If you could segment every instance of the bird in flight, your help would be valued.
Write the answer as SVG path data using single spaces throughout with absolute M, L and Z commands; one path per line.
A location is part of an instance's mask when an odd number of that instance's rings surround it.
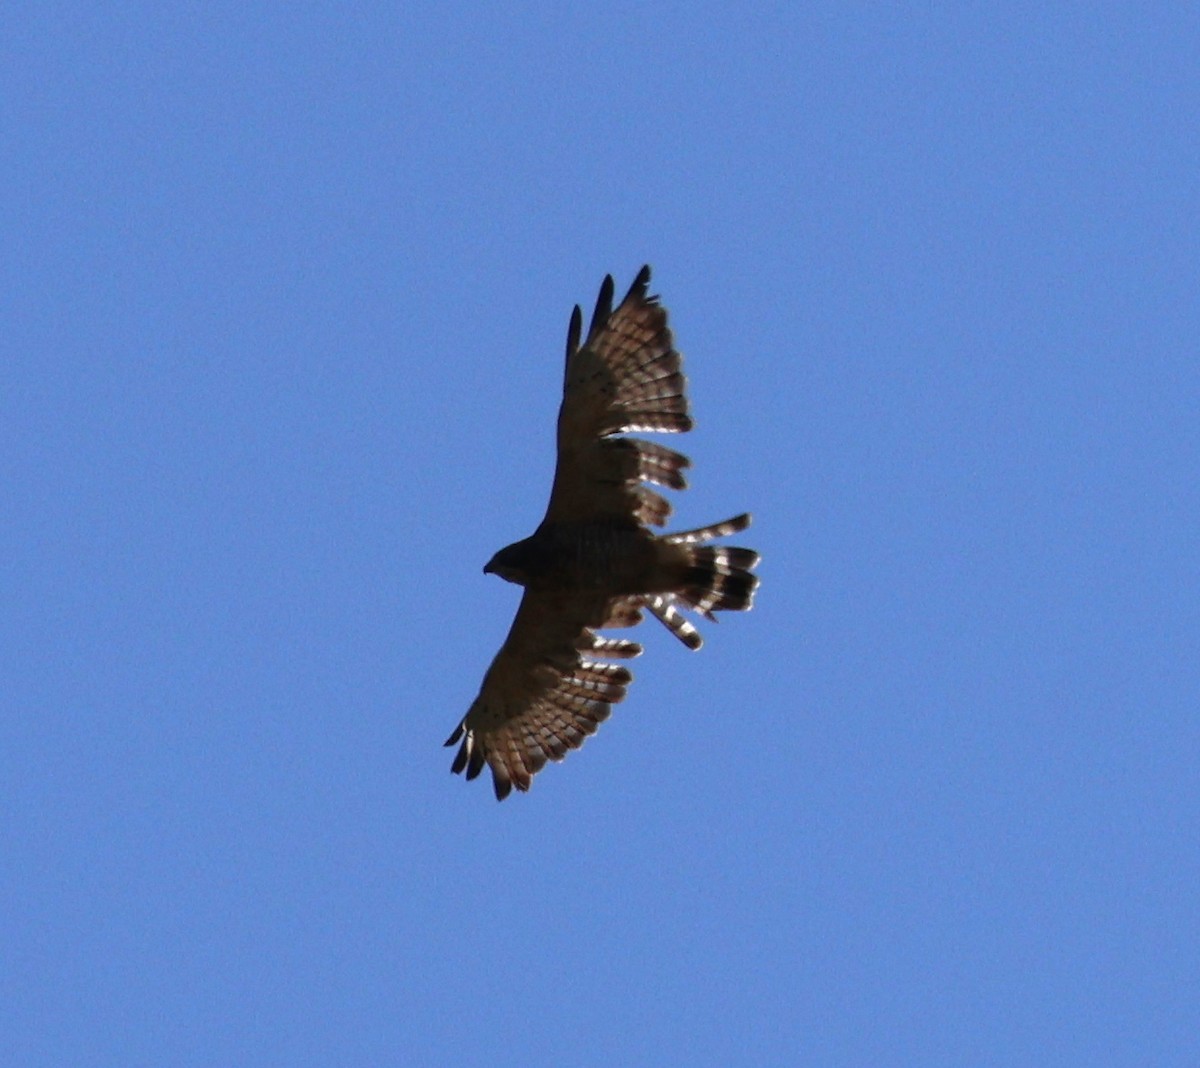
M 613 309 L 614 279 L 604 278 L 586 338 L 580 343 L 582 320 L 579 305 L 574 308 L 568 330 L 563 396 L 557 424 L 557 465 L 546 515 L 533 535 L 499 550 L 483 569 L 525 589 L 510 631 L 485 676 L 479 694 L 445 745 L 461 743 L 451 770 L 473 780 L 488 765 L 497 799 L 503 800 L 514 786 L 524 792 L 548 760 L 561 760 L 593 733 L 625 694 L 633 675 L 620 661 L 640 655 L 642 647 L 629 639 L 599 636 L 595 631 L 633 626 L 647 610 L 691 650 L 702 646 L 701 634 L 680 609 L 689 609 L 715 622 L 714 611 L 750 609 L 759 578 L 751 572 L 760 560 L 755 551 L 710 543 L 749 527 L 749 513 L 693 530 L 657 535 L 649 527 L 665 525 L 672 507 L 651 485 L 683 490 L 689 459 L 663 445 L 622 435 L 631 432 L 681 433 L 692 429 L 681 359 L 657 296 L 647 296 L 651 268 L 643 267 L 622 302 Z

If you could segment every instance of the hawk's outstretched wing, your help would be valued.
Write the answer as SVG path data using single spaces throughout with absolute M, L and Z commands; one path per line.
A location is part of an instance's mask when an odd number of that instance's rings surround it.
M 641 646 L 631 641 L 594 635 L 594 628 L 631 625 L 641 618 L 635 607 L 593 596 L 526 591 L 508 636 L 486 674 L 480 693 L 446 745 L 462 742 L 451 769 L 473 779 L 490 764 L 496 796 L 502 800 L 514 786 L 527 791 L 533 776 L 550 759 L 559 760 L 583 743 L 611 713 L 611 705 L 622 700 L 633 676 L 625 666 L 594 660 L 595 655 L 611 658 L 629 658 L 641 654 Z
M 685 432 L 691 429 L 681 355 L 675 348 L 666 313 L 656 297 L 647 295 L 651 269 L 645 266 L 618 307 L 612 309 L 613 279 L 605 277 L 586 338 L 580 348 L 581 310 L 575 306 L 568 331 L 563 399 L 558 418 L 556 471 L 545 522 L 604 521 L 663 525 L 671 511 L 670 503 L 644 484 L 648 482 L 683 490 L 688 458 L 660 444 L 615 435 L 631 431 Z

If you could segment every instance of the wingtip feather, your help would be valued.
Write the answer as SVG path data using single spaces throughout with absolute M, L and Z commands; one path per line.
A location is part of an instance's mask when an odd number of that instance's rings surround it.
M 570 319 L 566 345 L 566 357 L 568 362 L 578 349 L 582 323 L 582 310 L 577 303 L 573 309 Z
M 589 328 L 588 336 L 589 342 L 607 322 L 612 312 L 612 305 L 614 289 L 614 279 L 610 274 L 605 276 L 601 286 Z
M 640 269 L 622 303 L 623 305 L 634 299 L 640 300 L 645 299 L 651 277 L 651 266 L 647 264 Z

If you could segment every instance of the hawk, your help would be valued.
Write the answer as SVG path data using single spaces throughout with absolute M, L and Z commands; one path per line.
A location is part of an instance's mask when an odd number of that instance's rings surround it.
M 547 760 L 560 760 L 590 736 L 624 697 L 633 675 L 619 661 L 640 655 L 642 646 L 624 638 L 600 637 L 598 630 L 633 626 L 647 610 L 691 650 L 702 646 L 701 635 L 679 609 L 690 609 L 715 622 L 714 611 L 749 609 L 759 580 L 752 572 L 760 557 L 753 550 L 709 544 L 750 526 L 749 513 L 697 529 L 658 535 L 648 528 L 665 524 L 672 507 L 650 484 L 683 490 L 688 458 L 662 445 L 621 435 L 631 431 L 678 433 L 692 429 L 681 359 L 657 296 L 647 296 L 651 269 L 646 265 L 614 311 L 612 275 L 604 278 L 586 338 L 580 346 L 581 309 L 575 306 L 568 329 L 563 396 L 557 424 L 557 465 L 546 515 L 533 535 L 498 551 L 483 570 L 524 587 L 523 597 L 508 635 L 485 676 L 478 696 L 445 745 L 461 743 L 451 769 L 471 780 L 490 766 L 496 798 L 502 801 L 514 787 L 524 792 Z

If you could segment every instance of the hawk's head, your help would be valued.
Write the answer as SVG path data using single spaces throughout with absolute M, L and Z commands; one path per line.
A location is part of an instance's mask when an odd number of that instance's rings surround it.
M 536 568 L 534 548 L 529 544 L 532 539 L 525 539 L 500 549 L 483 568 L 485 574 L 495 574 L 508 581 L 522 586 L 526 585 L 531 574 Z

